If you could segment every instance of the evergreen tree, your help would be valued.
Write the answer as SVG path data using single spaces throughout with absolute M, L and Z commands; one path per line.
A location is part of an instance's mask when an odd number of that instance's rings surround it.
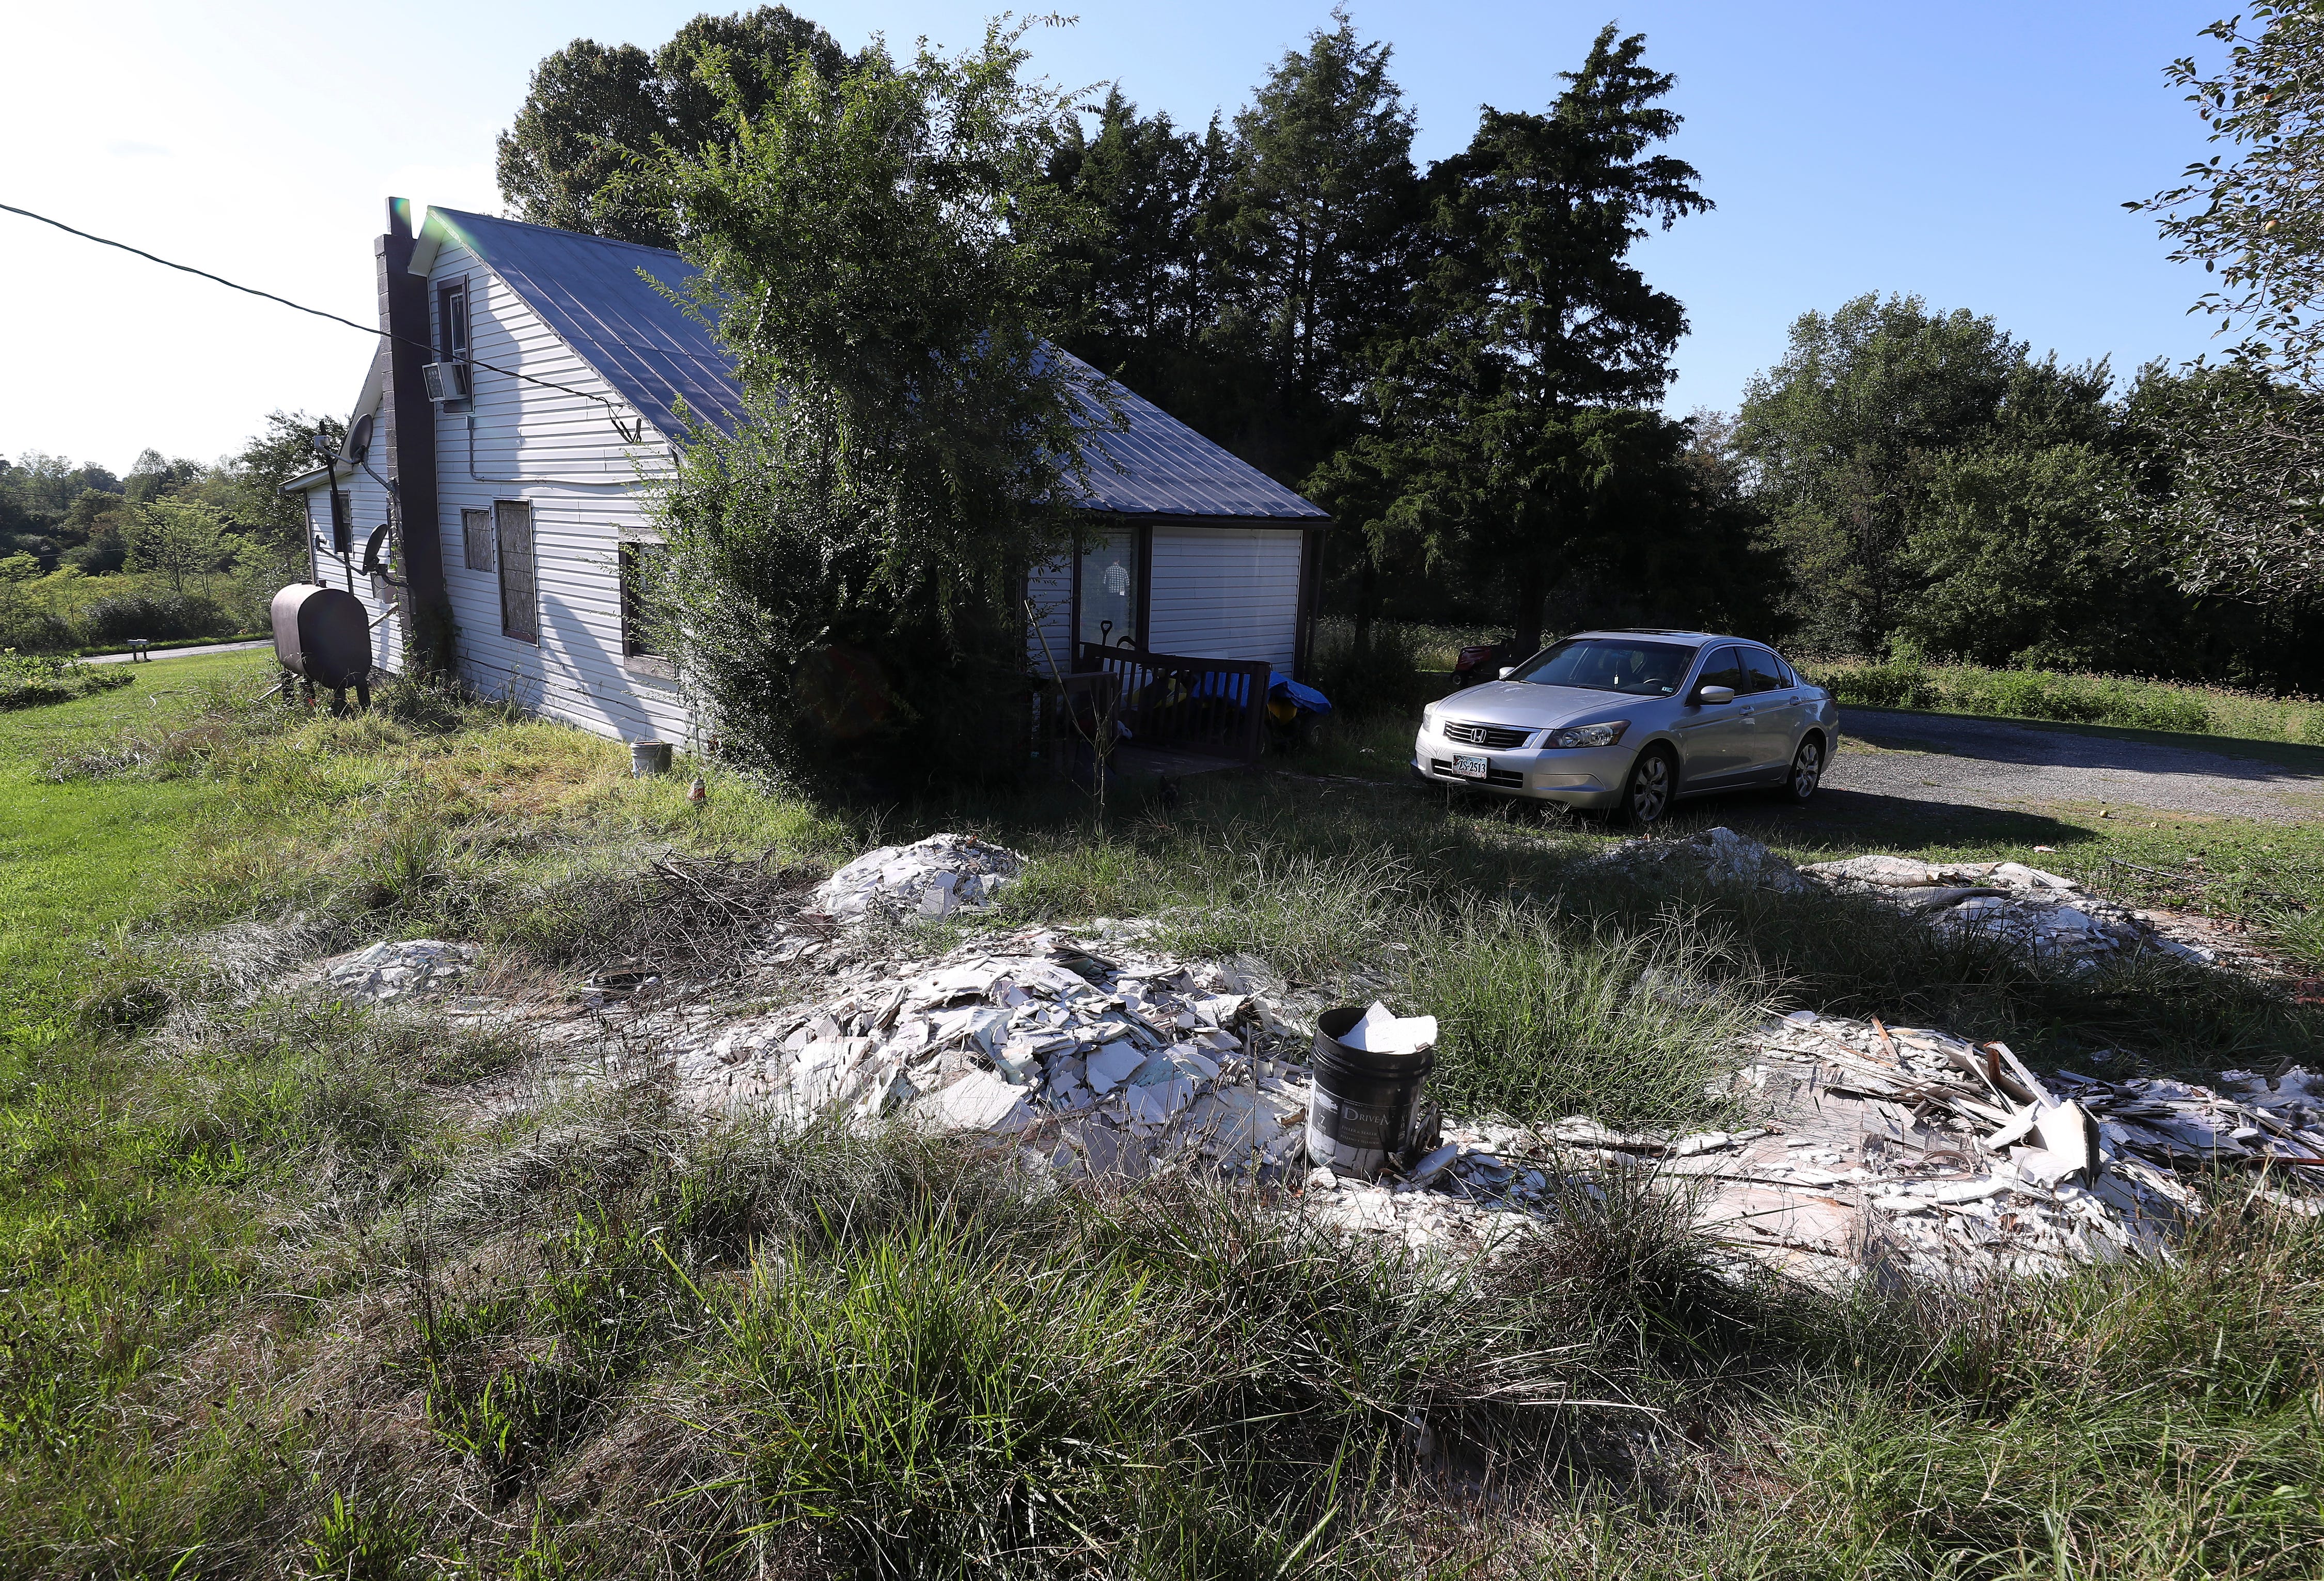
M 1415 122 L 1388 71 L 1389 46 L 1360 43 L 1346 14 L 1334 12 L 1334 28 L 1312 33 L 1306 49 L 1287 53 L 1234 120 L 1235 149 L 1220 220 L 1228 242 L 1219 315 L 1203 342 L 1209 355 L 1254 365 L 1265 378 L 1228 442 L 1255 464 L 1295 485 L 1357 430 L 1367 345 L 1396 333 L 1407 296 L 1419 187 L 1409 153 Z
M 1335 496 L 1367 469 L 1397 480 L 1397 501 L 1379 517 L 1376 550 L 1398 538 L 1420 545 L 1427 561 L 1503 592 L 1518 647 L 1536 645 L 1552 583 L 1590 566 L 1624 565 L 1639 577 L 1665 574 L 1637 558 L 1702 524 L 1685 455 L 1691 431 L 1648 408 L 1668 384 L 1667 357 L 1686 326 L 1679 302 L 1649 285 L 1628 256 L 1646 229 L 1710 208 L 1691 165 L 1650 151 L 1675 131 L 1679 117 L 1659 104 L 1674 79 L 1643 66 L 1644 36 L 1619 37 L 1609 24 L 1546 116 L 1486 109 L 1469 149 L 1430 171 L 1431 242 L 1438 254 L 1414 294 L 1415 332 L 1379 353 L 1374 396 L 1381 433 L 1355 446 L 1318 479 Z
M 1178 130 L 1167 113 L 1143 119 L 1117 87 L 1097 109 L 1093 133 L 1074 120 L 1049 163 L 1049 180 L 1089 219 L 1086 227 L 1060 240 L 1050 296 L 1064 346 L 1206 433 L 1223 427 L 1217 397 L 1222 381 L 1204 343 L 1219 314 L 1222 276 L 1222 188 L 1233 166 L 1234 151 L 1215 117 L 1203 137 Z

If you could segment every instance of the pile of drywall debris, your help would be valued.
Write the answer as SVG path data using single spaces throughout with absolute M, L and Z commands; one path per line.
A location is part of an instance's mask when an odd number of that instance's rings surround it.
M 1419 1253 L 1434 1252 L 1481 1253 L 1490 1261 L 1543 1228 L 1554 1215 L 1559 1185 L 1587 1190 L 1590 1185 L 1567 1174 L 1572 1161 L 1537 1134 L 1515 1125 L 1446 1123 L 1441 1145 L 1416 1160 L 1409 1170 L 1389 1170 L 1378 1181 L 1350 1178 L 1321 1167 L 1307 1172 L 1300 1205 L 1314 1222 L 1351 1242 L 1375 1241 Z
M 1809 878 L 1842 892 L 1866 895 L 1919 915 L 1939 928 L 1999 935 L 2039 954 L 2086 964 L 2150 950 L 2209 963 L 2213 952 L 2165 936 L 2142 913 L 2089 892 L 2069 879 L 2015 862 L 1932 863 L 1897 855 L 1876 855 L 1812 865 L 1801 870 Z
M 1760 843 L 1718 826 L 1681 839 L 1628 839 L 1593 860 L 1638 877 L 1740 885 L 1794 894 L 1815 887 L 1868 897 L 1919 916 L 1938 928 L 2001 937 L 2040 955 L 2086 966 L 2152 951 L 2209 964 L 2218 957 L 2212 948 L 2168 936 L 2155 918 L 2092 893 L 2066 878 L 2015 862 L 1931 863 L 1914 858 L 1878 854 L 1799 867 Z
M 1798 892 L 1810 887 L 1792 863 L 1758 842 L 1721 826 L 1675 839 L 1635 838 L 1623 841 L 1594 858 L 1595 863 L 1620 868 L 1643 878 L 1675 879 L 1763 888 L 1783 892 Z
M 848 863 L 815 892 L 815 909 L 835 922 L 853 923 L 874 918 L 944 917 L 957 910 L 982 907 L 1004 883 L 1021 874 L 1024 860 L 1016 853 L 970 836 L 938 834 L 908 846 L 879 847 Z
M 2301 1072 L 2241 1102 L 2198 1086 L 2155 1080 L 2106 1081 L 2066 1073 L 2044 1083 L 2000 1043 L 1973 1044 L 1941 1032 L 1796 1013 L 1763 1030 L 1730 1091 L 1762 1106 L 1768 1129 L 1664 1164 L 1664 1172 L 1712 1182 L 1703 1222 L 1731 1227 L 1739 1242 L 1775 1242 L 1795 1250 L 1959 1282 L 2001 1271 L 2053 1274 L 2070 1264 L 2123 1254 L 2164 1254 L 2183 1223 L 2204 1210 L 2195 1176 L 2219 1164 L 2324 1160 L 2324 1134 Z
M 1796 1012 L 1748 1038 L 1724 1095 L 1750 1123 L 1698 1133 L 1622 1133 L 1578 1114 L 1544 1127 L 1451 1119 L 1435 1151 L 1374 1182 L 1308 1168 L 1305 1151 L 1313 1021 L 1323 1000 L 1286 987 L 1250 957 L 1188 962 L 1154 951 L 1152 924 L 1102 922 L 1084 934 L 1034 929 L 980 937 L 938 957 L 893 960 L 881 937 L 841 923 L 981 905 L 1023 865 L 1014 854 L 964 837 L 943 836 L 853 862 L 752 958 L 752 972 L 788 989 L 813 983 L 811 999 L 772 1012 L 700 1001 L 640 971 L 594 981 L 589 1011 L 613 1036 L 614 1074 L 652 1077 L 706 1115 L 758 1109 L 783 1119 L 892 1117 L 941 1130 L 983 1134 L 1062 1172 L 1132 1176 L 1194 1165 L 1275 1181 L 1312 1221 L 1353 1241 L 1434 1253 L 1496 1255 L 1548 1223 L 1563 1196 L 1628 1170 L 1699 1194 L 1698 1219 L 1736 1247 L 1797 1272 L 1839 1280 L 1872 1271 L 1957 1282 L 2126 1254 L 2164 1254 L 2183 1222 L 2204 1210 L 2197 1176 L 2222 1165 L 2324 1160 L 2324 1084 L 2298 1070 L 2273 1078 L 2230 1072 L 2224 1092 L 2164 1080 L 2038 1079 L 2001 1045 Z M 1942 867 L 1868 857 L 1799 872 L 1756 843 L 1718 828 L 1692 839 L 1630 846 L 1624 860 L 1785 889 L 1812 881 L 1913 902 L 1920 891 L 1989 891 L 1923 901 L 1933 914 L 2006 895 L 2045 919 L 2026 940 L 2088 958 L 2128 948 L 2144 935 L 2107 933 L 2111 949 L 2080 945 L 2065 910 L 2111 930 L 2126 917 L 2053 875 L 2005 863 Z M 383 1003 L 447 988 L 472 972 L 475 946 L 415 939 L 375 946 L 323 965 L 327 989 L 351 1003 Z M 2308 1211 L 2311 1202 L 2261 1179 L 2251 1189 Z
M 352 1004 L 383 1003 L 445 990 L 468 975 L 478 956 L 475 945 L 427 939 L 376 943 L 364 949 L 324 963 L 320 977 L 331 995 Z
M 687 1106 L 706 1115 L 755 1109 L 783 1118 L 889 1116 L 945 1131 L 988 1135 L 1063 1172 L 1131 1176 L 1195 1164 L 1292 1186 L 1302 1212 L 1350 1240 L 1454 1254 L 1499 1254 L 1549 1221 L 1560 1194 L 1622 1169 L 1699 1195 L 1699 1221 L 1737 1248 L 1811 1277 L 1845 1281 L 1869 1268 L 1897 1276 L 1966 1282 L 1998 1272 L 2052 1272 L 2097 1258 L 2163 1253 L 2202 1203 L 2194 1175 L 2223 1160 L 2324 1159 L 2319 1094 L 2300 1072 L 2237 1097 L 2169 1082 L 2036 1077 L 1999 1044 L 1978 1047 L 1948 1034 L 1794 1012 L 1748 1039 L 1726 1096 L 1747 1123 L 1698 1133 L 1623 1133 L 1578 1114 L 1543 1127 L 1454 1118 L 1435 1151 L 1373 1182 L 1307 1168 L 1305 1145 L 1315 995 L 1286 992 L 1256 961 L 1187 962 L 1152 952 L 1146 929 L 1126 923 L 1088 937 L 1037 929 L 978 938 L 941 956 L 898 962 L 853 956 L 833 939 L 832 970 L 808 1003 L 743 1017 L 650 999 L 623 1009 L 622 1043 Z
M 682 1009 L 643 1012 L 629 1040 L 653 1045 L 680 1102 L 706 1114 L 757 1106 L 792 1120 L 834 1112 L 866 1118 L 894 1115 L 938 1129 L 1018 1137 L 1062 1166 L 1141 1175 L 1168 1157 L 1196 1152 L 1234 1170 L 1293 1162 L 1305 1143 L 1307 1040 L 1257 991 L 1256 974 L 1232 964 L 1191 964 L 1038 929 L 981 939 L 934 959 L 871 964 L 838 974 L 810 1003 L 742 1020 L 701 1024 Z

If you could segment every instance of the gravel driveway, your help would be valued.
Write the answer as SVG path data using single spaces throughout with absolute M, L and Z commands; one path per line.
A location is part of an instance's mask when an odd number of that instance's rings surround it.
M 1846 708 L 1842 715 L 1843 744 L 1824 781 L 1829 788 L 1918 800 L 2015 809 L 2070 802 L 2112 804 L 2214 816 L 2305 822 L 2324 818 L 2324 775 L 2255 758 L 1985 718 Z M 1850 751 L 1858 742 L 1879 750 Z

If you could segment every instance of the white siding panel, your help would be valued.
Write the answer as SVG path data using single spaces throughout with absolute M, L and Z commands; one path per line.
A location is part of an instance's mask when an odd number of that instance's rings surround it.
M 398 618 L 380 619 L 391 607 L 392 589 L 362 574 L 364 548 L 373 533 L 389 521 L 386 491 L 368 469 L 340 465 L 338 487 L 349 496 L 351 510 L 350 553 L 344 558 L 331 551 L 332 530 L 327 487 L 310 493 L 310 516 L 322 546 L 313 552 L 315 580 L 320 585 L 352 591 L 363 605 L 371 625 L 373 664 L 381 670 L 398 673 L 404 668 L 403 638 Z M 375 437 L 369 458 L 371 469 L 383 469 L 386 462 L 384 402 L 381 401 L 372 411 Z
M 1297 530 L 1156 527 L 1152 542 L 1149 646 L 1155 652 L 1198 657 L 1266 661 L 1286 675 L 1291 672 L 1296 651 L 1303 533 Z
M 647 526 L 640 483 L 667 464 L 666 442 L 648 429 L 643 446 L 631 447 L 619 436 L 603 395 L 626 421 L 635 417 L 542 320 L 465 247 L 447 243 L 430 267 L 429 304 L 435 313 L 438 286 L 465 277 L 468 283 L 472 356 L 494 368 L 476 368 L 470 411 L 438 411 L 438 530 L 463 680 L 482 692 L 613 738 L 691 740 L 694 723 L 676 687 L 624 664 L 621 624 L 617 547 L 623 532 Z M 498 572 L 466 569 L 460 513 L 507 499 L 531 505 L 539 604 L 537 644 L 503 634 Z M 567 389 L 551 389 L 494 369 L 522 373 Z
M 1072 673 L 1075 664 L 1072 649 L 1074 569 L 1071 558 L 1063 557 L 1036 569 L 1028 578 L 1027 596 L 1033 608 L 1033 620 L 1028 636 L 1028 661 L 1036 678 L 1049 679 L 1053 664 L 1057 673 Z

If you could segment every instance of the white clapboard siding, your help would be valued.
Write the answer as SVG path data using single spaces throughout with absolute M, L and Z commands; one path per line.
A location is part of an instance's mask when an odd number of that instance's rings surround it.
M 1027 597 L 1033 609 L 1028 637 L 1028 659 L 1033 674 L 1039 679 L 1049 679 L 1053 665 L 1057 674 L 1070 673 L 1074 670 L 1073 607 L 1074 568 L 1071 558 L 1061 558 L 1036 569 L 1027 578 Z
M 613 738 L 689 740 L 693 723 L 677 687 L 623 661 L 618 568 L 618 542 L 648 525 L 638 493 L 641 470 L 666 467 L 666 441 L 649 428 L 640 448 L 623 441 L 601 395 L 628 421 L 635 416 L 540 319 L 466 248 L 448 240 L 432 264 L 428 294 L 431 317 L 438 308 L 438 287 L 465 278 L 468 288 L 471 355 L 477 363 L 469 411 L 438 411 L 438 531 L 463 679 L 478 690 Z M 499 573 L 466 568 L 462 509 L 492 509 L 498 501 L 524 501 L 532 510 L 540 641 L 527 643 L 503 634 Z M 512 377 L 517 372 L 566 390 Z
M 395 673 L 403 668 L 403 635 L 399 619 L 380 617 L 389 611 L 392 590 L 362 574 L 364 550 L 372 534 L 388 521 L 387 494 L 368 470 L 343 463 L 337 467 L 339 490 L 348 495 L 351 507 L 351 553 L 344 559 L 328 549 L 333 541 L 329 485 L 318 485 L 307 494 L 309 523 L 319 546 L 310 540 L 311 579 L 322 586 L 352 591 L 362 603 L 371 627 L 371 648 L 375 668 Z M 374 395 L 370 408 L 375 432 L 369 460 L 373 469 L 385 467 L 385 419 Z
M 1286 675 L 1293 670 L 1297 644 L 1303 533 L 1297 530 L 1157 527 L 1153 531 L 1148 646 L 1153 652 L 1198 657 L 1266 661 Z

